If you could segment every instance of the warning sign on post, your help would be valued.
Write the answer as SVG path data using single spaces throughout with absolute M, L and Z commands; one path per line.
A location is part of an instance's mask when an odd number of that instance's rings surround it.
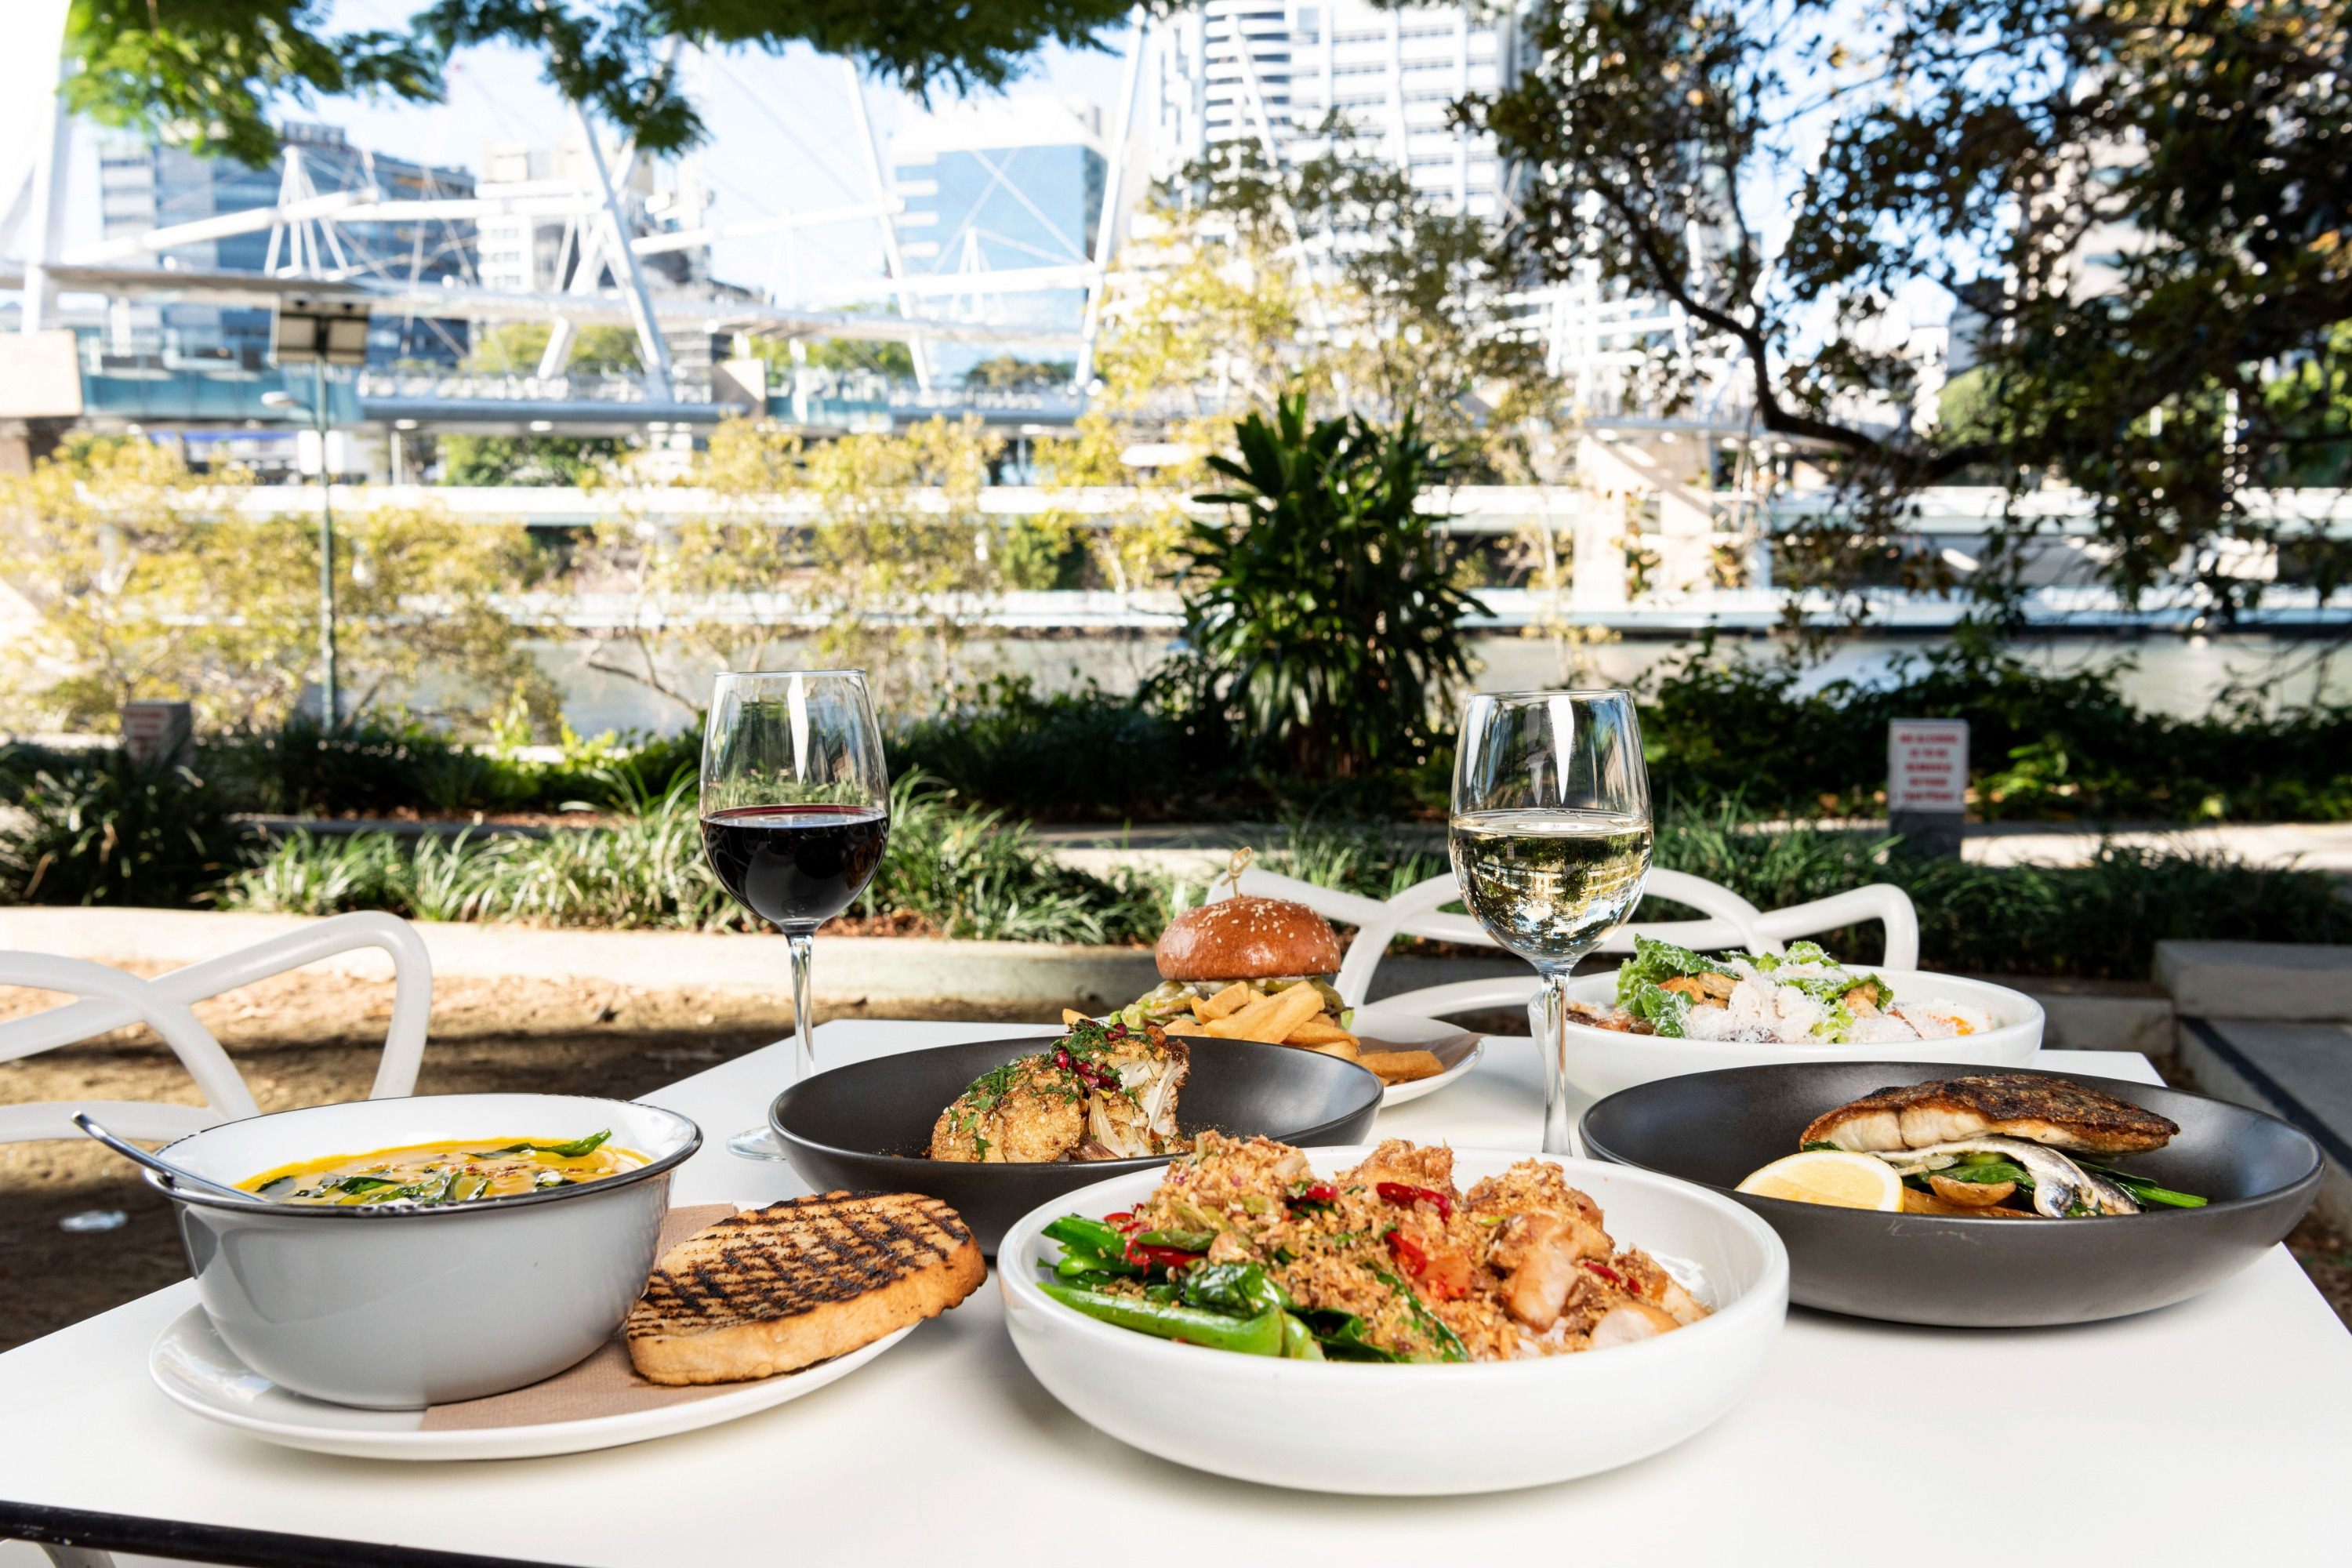
M 1889 814 L 1943 814 L 1957 817 L 1964 813 L 1968 778 L 1969 725 L 1964 720 L 1895 720 L 1890 725 Z

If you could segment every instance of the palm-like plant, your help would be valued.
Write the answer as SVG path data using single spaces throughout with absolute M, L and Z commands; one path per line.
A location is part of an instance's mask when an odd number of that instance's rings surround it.
M 1304 394 L 1281 398 L 1271 421 L 1255 413 L 1235 426 L 1240 460 L 1215 456 L 1210 463 L 1241 488 L 1196 498 L 1242 510 L 1231 526 L 1195 521 L 1184 548 L 1194 579 L 1186 597 L 1188 678 L 1196 700 L 1232 724 L 1244 747 L 1297 776 L 1352 778 L 1424 763 L 1434 742 L 1433 718 L 1472 673 L 1460 620 L 1486 606 L 1451 581 L 1448 542 L 1415 504 L 1423 485 L 1444 470 L 1411 413 L 1391 431 L 1352 416 L 1309 423 Z

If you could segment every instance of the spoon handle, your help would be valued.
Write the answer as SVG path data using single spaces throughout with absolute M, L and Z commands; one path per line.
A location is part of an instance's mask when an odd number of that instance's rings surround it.
M 83 1132 L 126 1158 L 171 1180 L 173 1184 L 216 1197 L 253 1204 L 268 1203 L 253 1194 L 196 1175 L 173 1165 L 103 1128 L 85 1113 L 78 1113 L 70 1119 Z

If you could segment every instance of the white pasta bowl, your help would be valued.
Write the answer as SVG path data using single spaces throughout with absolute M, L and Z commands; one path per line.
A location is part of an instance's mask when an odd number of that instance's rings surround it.
M 1097 1217 L 1145 1200 L 1162 1179 L 1159 1172 L 1136 1173 L 1075 1192 L 1024 1216 L 1006 1234 L 997 1258 L 1008 1326 L 1017 1352 L 1042 1384 L 1081 1419 L 1135 1447 L 1196 1468 L 1255 1482 L 1319 1491 L 1379 1495 L 1447 1495 L 1504 1490 L 1570 1479 L 1633 1463 L 1687 1439 L 1726 1414 L 1754 1384 L 1787 1312 L 1788 1257 L 1775 1231 L 1735 1202 L 1694 1184 L 1620 1165 L 1559 1158 L 1569 1181 L 1600 1203 L 1611 1237 L 1652 1253 L 1714 1310 L 1708 1318 L 1669 1333 L 1620 1347 L 1513 1363 L 1396 1365 L 1285 1360 L 1182 1345 L 1100 1322 L 1052 1300 L 1037 1288 L 1041 1271 L 1061 1257 L 1041 1228 L 1066 1213 Z M 1529 1156 L 1496 1151 L 1455 1150 L 1455 1182 L 1464 1187 Z M 1362 1161 L 1369 1147 L 1307 1150 L 1316 1172 L 1333 1175 Z
M 2001 1068 L 2024 1067 L 2042 1046 L 2044 1011 L 2032 997 L 2008 987 L 1933 972 L 1855 968 L 1887 982 L 1899 1003 L 1943 1000 L 1989 1013 L 1996 1026 L 1990 1030 L 1954 1037 L 1830 1045 L 1746 1042 L 1672 1037 L 1610 1030 L 1570 1021 L 1563 1031 L 1562 1067 L 1568 1080 L 1596 1100 L 1656 1079 L 1692 1073 L 1784 1062 L 1920 1061 Z M 1617 974 L 1613 972 L 1580 976 L 1569 985 L 1570 999 L 1605 1007 L 1614 1005 Z
M 609 1128 L 613 1143 L 648 1157 L 647 1165 L 595 1182 L 462 1205 L 395 1207 L 237 1204 L 148 1179 L 173 1200 L 200 1300 L 221 1339 L 245 1363 L 285 1389 L 333 1403 L 373 1409 L 411 1409 L 511 1390 L 557 1373 L 608 1340 L 643 1289 L 654 1258 L 672 1172 L 699 1147 L 700 1132 L 686 1117 L 636 1102 L 562 1095 L 476 1094 L 376 1100 L 280 1111 L 209 1128 L 168 1146 L 164 1157 L 195 1174 L 231 1185 L 293 1163 L 453 1140 L 575 1139 Z

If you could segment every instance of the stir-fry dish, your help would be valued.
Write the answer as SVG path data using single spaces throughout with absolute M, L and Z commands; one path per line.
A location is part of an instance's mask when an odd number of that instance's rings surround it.
M 1150 1024 L 1139 1028 L 1080 1018 L 1051 1049 L 1017 1058 L 978 1079 L 940 1114 L 931 1133 L 928 1157 L 947 1162 L 1030 1163 L 1145 1157 L 1172 1152 L 1183 1144 L 1176 1121 L 1179 1094 L 1190 1069 L 1189 1047 Z
M 286 1203 L 316 1205 L 423 1205 L 463 1204 L 585 1184 L 638 1169 L 648 1163 L 643 1154 L 609 1145 L 609 1129 L 568 1142 L 460 1140 L 329 1157 L 278 1167 L 239 1184 L 245 1190 Z
M 1122 1328 L 1226 1352 L 1312 1359 L 1414 1363 L 1507 1361 L 1606 1348 L 1672 1331 L 1707 1315 L 1707 1309 L 1644 1252 L 1614 1244 L 1591 1197 L 1570 1186 L 1558 1164 L 1530 1158 L 1463 1193 L 1453 1184 L 1453 1151 L 1391 1139 L 1356 1168 L 1328 1179 L 1317 1175 L 1302 1151 L 1266 1139 L 1235 1140 L 1204 1132 L 1144 1204 L 1096 1219 L 1067 1215 L 1045 1228 L 1065 1251 L 1042 1289 L 1062 1304 Z
M 2137 1214 L 2150 1206 L 2200 1208 L 2207 1199 L 2173 1190 L 2108 1163 L 2112 1157 L 2162 1149 L 2180 1130 L 2170 1119 L 2068 1080 L 2029 1074 L 1996 1074 L 1885 1089 L 1820 1116 L 1802 1131 L 1800 1152 L 1767 1165 L 1740 1184 L 1742 1193 L 1847 1206 L 1979 1218 L 2082 1218 Z
M 1793 942 L 1785 955 L 1741 954 L 1717 958 L 1639 936 L 1633 959 L 1620 968 L 1614 1008 L 1570 1003 L 1574 1021 L 1612 1030 L 1696 1039 L 1789 1044 L 1853 1044 L 1951 1037 L 1986 1032 L 1996 1026 L 1989 1013 L 1955 1003 L 1920 998 L 1900 1000 L 1884 978 L 1842 966 L 1813 942 Z

